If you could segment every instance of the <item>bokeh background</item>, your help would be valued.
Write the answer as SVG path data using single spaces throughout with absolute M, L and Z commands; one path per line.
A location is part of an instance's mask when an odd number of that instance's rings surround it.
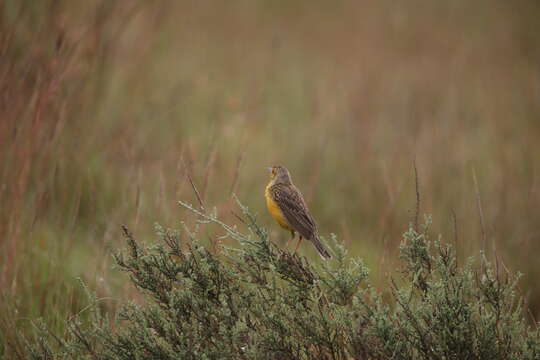
M 270 228 L 273 241 L 282 245 L 288 238 L 265 213 L 263 191 L 268 180 L 267 165 L 282 164 L 289 168 L 298 187 L 302 189 L 324 236 L 335 232 L 354 256 L 362 257 L 371 269 L 372 281 L 383 290 L 395 268 L 400 236 L 415 219 L 418 186 L 420 214 L 433 214 L 434 231 L 456 247 L 461 260 L 482 250 L 509 270 L 525 273 L 520 287 L 534 317 L 540 316 L 540 125 L 540 3 L 536 1 L 458 0 L 447 2 L 422 0 L 332 1 L 129 1 L 5 0 L 0 3 L 0 296 L 0 355 L 8 345 L 23 346 L 15 328 L 23 334 L 33 329 L 32 319 L 41 317 L 61 333 L 65 318 L 84 309 L 86 303 L 78 277 L 100 296 L 104 308 L 113 311 L 117 304 L 135 296 L 124 275 L 112 268 L 111 252 L 123 246 L 119 226 L 124 223 L 142 239 L 151 243 L 154 221 L 178 229 L 188 214 L 177 205 L 177 200 L 197 202 L 187 175 L 192 178 L 206 205 L 230 223 L 239 223 L 231 213 L 236 209 L 232 193 L 259 215 L 260 222 Z M 213 247 L 220 232 L 207 228 L 202 239 Z M 303 245 L 300 252 L 317 259 L 311 246 Z

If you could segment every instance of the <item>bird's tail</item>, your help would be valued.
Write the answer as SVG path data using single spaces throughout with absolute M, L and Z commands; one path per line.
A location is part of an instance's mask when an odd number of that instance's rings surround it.
M 325 259 L 331 258 L 331 256 L 327 249 L 326 248 L 322 243 L 319 238 L 318 235 L 315 235 L 311 240 L 312 242 L 315 246 L 322 258 Z

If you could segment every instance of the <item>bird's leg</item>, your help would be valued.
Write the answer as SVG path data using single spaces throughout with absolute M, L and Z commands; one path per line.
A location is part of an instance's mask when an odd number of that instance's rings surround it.
M 295 231 L 293 230 L 291 230 L 291 234 L 292 236 L 287 242 L 285 248 L 285 249 L 287 252 L 291 241 L 295 238 Z
M 303 236 L 299 236 L 299 241 L 298 239 L 297 245 L 294 251 L 295 254 L 297 250 L 298 249 L 303 238 L 301 237 Z

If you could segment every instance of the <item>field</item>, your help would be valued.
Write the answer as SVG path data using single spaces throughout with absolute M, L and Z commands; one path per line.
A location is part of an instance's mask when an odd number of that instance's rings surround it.
M 122 273 L 112 268 L 112 252 L 123 246 L 120 227 L 123 223 L 142 236 L 152 234 L 154 222 L 179 229 L 187 214 L 176 201 L 197 202 L 190 178 L 207 206 L 229 222 L 236 222 L 234 194 L 255 213 L 277 244 L 284 244 L 288 235 L 274 224 L 264 208 L 263 190 L 268 180 L 268 165 L 287 165 L 315 216 L 323 236 L 335 232 L 354 256 L 362 257 L 371 270 L 372 281 L 383 290 L 398 265 L 396 255 L 401 236 L 418 213 L 433 215 L 435 230 L 456 247 L 461 260 L 484 250 L 487 257 L 524 274 L 520 287 L 533 316 L 540 319 L 539 257 L 540 243 L 540 5 L 534 1 L 454 1 L 446 3 L 415 0 L 410 2 L 376 1 L 264 1 L 204 2 L 22 1 L 6 0 L 0 4 L 0 353 L 9 355 L 8 346 L 23 347 L 20 335 L 31 332 L 36 318 L 42 318 L 61 334 L 66 318 L 85 309 L 84 293 L 78 278 L 99 294 L 104 308 L 113 312 L 117 304 L 136 296 Z M 216 246 L 220 232 L 207 232 L 208 246 Z M 304 243 L 299 252 L 317 259 L 313 248 Z

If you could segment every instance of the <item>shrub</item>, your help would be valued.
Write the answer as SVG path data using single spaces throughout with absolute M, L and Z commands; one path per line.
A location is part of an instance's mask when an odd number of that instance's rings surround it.
M 483 257 L 477 270 L 472 260 L 460 267 L 450 246 L 430 239 L 429 217 L 420 231 L 412 229 L 405 233 L 400 249 L 403 265 L 398 279 L 390 281 L 388 294 L 392 301 L 383 301 L 382 294 L 371 287 L 368 281 L 368 270 L 360 260 L 348 258 L 344 247 L 332 236 L 330 240 L 335 255 L 332 260 L 314 262 L 276 247 L 269 239 L 266 230 L 257 225 L 255 217 L 240 204 L 248 234 L 222 222 L 214 215 L 205 214 L 188 204 L 181 203 L 200 218 L 194 230 L 177 231 L 155 226 L 161 241 L 156 245 L 144 248 L 126 228 L 123 228 L 128 247 L 126 252 L 115 255 L 116 262 L 145 297 L 145 303 L 126 305 L 113 322 L 101 317 L 94 296 L 92 301 L 93 321 L 86 325 L 76 318 L 69 322 L 70 334 L 68 339 L 54 338 L 42 326 L 35 341 L 28 342 L 28 353 L 33 358 L 160 359 L 532 359 L 540 357 L 540 339 L 538 330 L 527 325 L 516 287 L 519 276 L 500 273 Z M 213 253 L 199 243 L 199 229 L 206 223 L 216 223 L 224 229 L 225 235 L 239 242 L 239 248 L 220 247 Z

